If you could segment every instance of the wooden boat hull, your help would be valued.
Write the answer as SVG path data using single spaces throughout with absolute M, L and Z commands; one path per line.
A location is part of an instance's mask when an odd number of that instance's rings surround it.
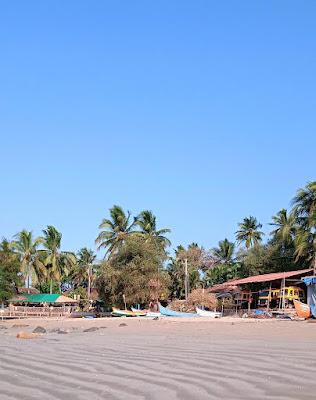
M 175 317 L 198 317 L 198 314 L 190 313 L 179 312 L 175 311 L 163 306 L 159 305 L 159 309 L 160 313 L 164 316 Z
M 216 312 L 203 310 L 196 307 L 196 311 L 199 316 L 203 317 L 216 318 L 220 318 L 222 316 L 220 312 Z
M 296 312 L 298 316 L 298 317 L 303 318 L 309 318 L 311 315 L 311 310 L 309 306 L 308 305 L 297 300 L 293 300 Z
M 139 311 L 140 312 L 135 312 L 127 310 L 121 310 L 113 307 L 112 310 L 112 314 L 113 316 L 124 317 L 133 317 L 146 316 L 146 313 Z

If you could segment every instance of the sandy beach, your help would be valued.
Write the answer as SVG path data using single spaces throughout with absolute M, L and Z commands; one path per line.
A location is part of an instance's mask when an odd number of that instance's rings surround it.
M 316 387 L 315 375 L 316 367 L 316 324 L 306 322 L 245 320 L 229 318 L 220 320 L 176 320 L 172 319 L 154 320 L 115 318 L 92 320 L 75 319 L 55 321 L 28 320 L 0 322 L 0 358 L 1 400 L 66 399 L 136 399 L 202 399 L 315 399 Z M 29 340 L 16 339 L 16 334 L 21 330 L 31 332 L 37 326 L 43 327 L 48 331 L 39 338 Z

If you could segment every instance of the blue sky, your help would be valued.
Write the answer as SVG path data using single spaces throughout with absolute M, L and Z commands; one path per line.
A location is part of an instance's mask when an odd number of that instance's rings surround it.
M 9 237 L 25 227 L 38 235 L 47 224 L 54 224 L 63 234 L 63 247 L 73 251 L 85 245 L 93 247 L 99 223 L 113 204 L 119 204 L 136 214 L 143 209 L 151 209 L 157 215 L 159 227 L 171 227 L 173 247 L 194 241 L 209 248 L 225 237 L 233 239 L 238 223 L 244 216 L 255 215 L 264 225 L 264 230 L 269 232 L 270 217 L 283 207 L 287 207 L 296 190 L 315 178 L 316 68 L 316 3 L 312 1 L 179 1 L 66 1 L 2 1 L 0 16 L 0 120 L 1 236 Z

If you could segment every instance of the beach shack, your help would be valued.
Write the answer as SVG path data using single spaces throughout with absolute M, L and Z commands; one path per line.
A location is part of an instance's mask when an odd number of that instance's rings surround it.
M 44 293 L 32 294 L 25 293 L 23 294 L 19 294 L 15 296 L 8 301 L 9 305 L 7 311 L 11 317 L 48 316 L 63 316 L 68 315 L 77 308 L 78 300 L 59 294 L 48 294 Z
M 234 292 L 237 299 L 236 303 L 236 311 L 240 307 L 246 308 L 246 302 L 249 309 L 258 307 L 279 312 L 293 308 L 293 300 L 297 299 L 304 302 L 306 299 L 306 282 L 301 279 L 311 274 L 312 269 L 301 270 L 280 272 L 258 275 L 240 279 L 231 280 L 219 285 L 207 289 L 212 293 L 216 293 L 219 297 L 221 293 L 226 293 L 228 289 L 234 288 Z M 238 301 L 243 292 L 243 301 Z M 315 294 L 315 307 L 316 305 L 316 294 Z M 316 293 L 316 285 L 315 287 L 315 292 Z M 316 307 L 315 308 L 316 315 Z

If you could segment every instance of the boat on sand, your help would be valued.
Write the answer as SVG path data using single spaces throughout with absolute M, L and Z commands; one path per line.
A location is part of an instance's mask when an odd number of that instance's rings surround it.
M 215 318 L 219 318 L 223 315 L 220 312 L 208 311 L 201 309 L 197 307 L 196 306 L 196 311 L 199 316 L 204 317 Z
M 169 309 L 171 308 L 161 306 L 161 304 L 159 304 L 159 309 L 160 313 L 164 316 L 175 317 L 198 317 L 199 315 L 195 313 L 191 313 L 179 312 Z
M 296 312 L 299 318 L 309 318 L 311 315 L 311 310 L 309 306 L 308 305 L 297 300 L 293 300 Z
M 133 307 L 131 307 L 131 310 L 134 312 L 141 312 L 145 313 L 146 317 L 150 317 L 154 318 L 156 317 L 160 317 L 162 316 L 160 312 L 152 312 L 148 310 L 143 310 L 137 309 Z
M 114 307 L 112 309 L 112 314 L 113 316 L 124 317 L 133 317 L 146 316 L 146 312 L 142 312 L 141 310 L 136 312 L 127 310 L 121 310 Z

